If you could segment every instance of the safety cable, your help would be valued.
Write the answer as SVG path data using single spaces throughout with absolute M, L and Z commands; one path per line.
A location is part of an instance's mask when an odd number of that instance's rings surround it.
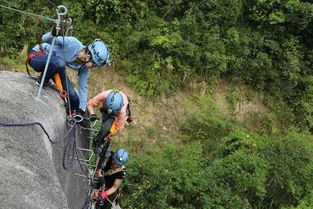
M 30 122 L 26 123 L 10 123 L 4 124 L 6 123 L 0 123 L 0 126 L 5 127 L 13 127 L 26 126 L 39 125 L 42 129 L 48 138 L 51 143 L 53 144 L 55 143 L 50 137 L 48 133 L 45 129 L 41 123 L 37 122 Z
M 65 75 L 65 79 L 66 87 L 67 91 L 69 91 L 69 79 L 67 74 L 66 63 L 67 65 L 65 58 L 64 42 L 65 37 L 64 36 L 64 30 L 63 33 L 63 58 L 65 62 L 65 67 L 64 71 Z M 67 94 L 68 110 L 69 116 L 71 113 L 71 107 L 70 96 L 68 92 Z
M 76 124 L 75 120 L 74 123 L 68 131 L 63 137 L 58 140 L 52 140 L 50 136 L 46 130 L 40 122 L 36 122 L 20 123 L 0 123 L 0 127 L 19 127 L 26 126 L 39 125 L 42 129 L 52 144 L 55 144 L 62 141 L 74 130 L 73 133 L 73 137 L 74 141 L 73 142 L 72 155 L 72 159 L 74 159 L 74 155 L 75 153 L 79 162 L 80 167 L 88 179 L 89 177 L 87 173 L 86 175 L 86 171 L 83 168 L 78 158 L 77 146 L 76 133 L 75 135 L 76 129 L 75 131 Z M 64 148 L 66 149 L 68 147 L 69 143 L 69 140 Z M 66 151 L 64 151 L 63 157 L 63 161 L 64 161 L 65 154 L 66 155 Z M 66 166 L 63 167 L 66 169 Z
M 48 21 L 54 22 L 57 23 L 57 20 L 55 19 L 53 19 L 47 16 L 44 16 L 28 12 L 17 9 L 10 7 L 2 5 L 0 5 L 0 7 L 10 10 L 15 11 L 21 13 L 25 15 L 32 16 L 43 19 L 43 20 Z
M 63 153 L 62 164 L 64 169 L 67 169 L 68 167 L 66 163 L 66 157 L 71 160 L 70 164 L 72 164 L 74 159 L 73 157 L 74 155 L 74 146 L 73 144 L 72 151 L 72 157 L 69 156 L 71 152 L 70 151 L 70 147 L 71 139 L 69 136 L 69 138 L 64 146 Z M 74 136 L 75 138 L 75 126 L 73 126 L 70 128 L 74 130 L 73 138 Z
M 50 136 L 46 130 L 40 122 L 28 122 L 24 123 L 0 123 L 0 126 L 5 127 L 17 127 L 26 126 L 39 125 L 42 129 L 48 138 L 51 143 L 54 144 L 55 144 L 63 140 L 64 140 L 74 127 L 76 125 L 76 121 L 75 123 L 63 137 L 57 140 L 52 140 Z
M 51 1 L 49 0 L 47 0 L 49 4 L 50 4 L 55 8 L 57 8 L 57 5 Z

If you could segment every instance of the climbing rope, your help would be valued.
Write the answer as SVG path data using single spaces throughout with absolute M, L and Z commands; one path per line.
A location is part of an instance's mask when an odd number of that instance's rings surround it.
M 74 159 L 74 154 L 76 153 L 79 165 L 86 177 L 89 178 L 89 176 L 90 175 L 86 174 L 85 170 L 81 164 L 78 158 L 77 147 L 77 143 L 76 136 L 75 132 L 76 132 L 75 128 L 77 123 L 76 121 L 73 121 L 73 123 L 71 127 L 65 135 L 61 138 L 57 140 L 52 140 L 50 136 L 44 127 L 40 122 L 36 122 L 18 123 L 0 123 L 0 127 L 19 127 L 28 126 L 39 125 L 46 135 L 51 143 L 54 144 L 58 143 L 62 141 L 73 131 L 73 140 L 72 155 L 72 159 Z M 66 151 L 69 146 L 70 142 L 70 140 L 69 139 L 64 147 L 63 158 L 63 166 L 66 170 L 67 168 L 67 166 L 65 166 Z
M 0 126 L 5 127 L 15 127 L 26 126 L 39 125 L 42 129 L 48 138 L 49 140 L 52 144 L 57 143 L 51 139 L 48 133 L 45 129 L 41 123 L 37 122 L 29 122 L 27 123 L 10 123 L 4 124 L 6 123 L 0 123 Z
M 40 122 L 16 123 L 0 123 L 0 126 L 5 127 L 19 127 L 28 126 L 39 125 L 46 135 L 51 143 L 55 144 L 62 141 L 71 133 L 73 133 L 73 139 L 72 156 L 70 157 L 70 153 L 68 153 L 70 148 L 70 142 L 71 144 L 70 136 L 64 147 L 63 154 L 63 168 L 68 170 L 68 166 L 66 164 L 66 157 L 71 159 L 71 164 L 72 164 L 75 154 L 80 168 L 85 176 L 89 181 L 89 187 L 87 195 L 87 197 L 85 200 L 83 208 L 84 207 L 88 206 L 91 202 L 92 204 L 92 197 L 94 180 L 94 176 L 95 172 L 91 174 L 86 164 L 83 166 L 80 159 L 79 160 L 78 149 L 77 147 L 78 143 L 76 137 L 76 126 L 77 122 L 79 122 L 83 120 L 84 119 L 77 116 L 72 119 L 72 120 L 70 124 L 70 128 L 66 134 L 61 138 L 58 140 L 52 140 L 50 136 L 44 127 Z M 99 161 L 99 156 L 98 158 L 95 165 L 97 168 Z M 115 200 L 114 199 L 112 203 L 108 198 L 107 200 L 112 204 L 113 204 Z M 108 140 L 105 140 L 105 144 L 109 143 L 110 144 Z M 81 154 L 82 159 L 85 161 L 84 156 Z M 95 121 L 94 126 L 96 123 Z
M 66 156 L 67 158 L 67 159 L 71 159 L 70 164 L 72 165 L 74 158 L 74 150 L 76 145 L 75 144 L 73 139 L 72 153 L 71 151 L 72 155 L 70 158 L 70 149 L 71 137 L 69 137 L 64 146 L 63 153 L 62 164 L 64 169 L 67 169 L 68 167 L 67 163 L 66 165 Z M 73 138 L 75 138 L 76 134 L 75 135 L 76 129 L 75 131 L 75 126 L 73 126 L 72 129 L 74 130 L 73 134 Z
M 28 12 L 17 9 L 10 7 L 2 5 L 0 5 L 1 8 L 7 9 L 13 11 L 18 12 L 25 15 L 30 16 L 36 17 L 42 19 L 46 21 L 49 21 L 57 23 L 58 20 L 57 19 L 53 19 L 47 16 L 44 16 Z
M 28 126 L 39 125 L 46 135 L 51 143 L 54 144 L 59 143 L 59 142 L 64 140 L 69 134 L 75 126 L 76 125 L 76 121 L 75 123 L 63 137 L 57 140 L 52 140 L 50 136 L 44 127 L 40 122 L 27 122 L 23 123 L 0 123 L 0 126 L 5 127 L 15 127 Z

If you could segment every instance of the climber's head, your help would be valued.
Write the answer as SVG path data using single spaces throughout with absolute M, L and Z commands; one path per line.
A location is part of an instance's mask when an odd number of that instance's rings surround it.
M 114 154 L 113 158 L 115 163 L 116 164 L 120 166 L 124 165 L 128 160 L 129 152 L 122 148 L 119 148 L 119 150 L 118 148 Z
M 98 39 L 96 39 L 90 44 L 89 44 L 87 48 L 89 53 L 91 57 L 92 62 L 96 64 L 98 67 L 102 67 L 107 64 L 109 64 L 109 60 L 110 56 L 109 50 L 106 44 L 102 41 Z
M 118 91 L 114 91 L 114 90 L 110 92 L 106 99 L 105 105 L 107 110 L 107 113 L 110 114 L 116 114 L 120 112 L 123 105 L 124 105 L 123 101 L 123 97 L 121 93 Z

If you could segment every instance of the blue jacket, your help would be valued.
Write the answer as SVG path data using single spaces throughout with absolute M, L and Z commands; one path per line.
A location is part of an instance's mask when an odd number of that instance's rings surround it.
M 55 40 L 53 48 L 53 54 L 61 58 L 65 61 L 66 65 L 75 70 L 78 71 L 78 94 L 80 103 L 79 108 L 85 111 L 87 106 L 88 86 L 88 80 L 90 69 L 83 65 L 78 65 L 73 63 L 76 59 L 79 52 L 85 47 L 76 37 L 70 36 L 62 37 L 64 36 L 58 36 Z M 42 46 L 46 54 L 48 54 L 50 50 L 53 38 L 50 31 L 42 36 L 43 43 Z M 40 51 L 39 46 L 40 45 L 36 45 L 33 49 L 35 51 Z

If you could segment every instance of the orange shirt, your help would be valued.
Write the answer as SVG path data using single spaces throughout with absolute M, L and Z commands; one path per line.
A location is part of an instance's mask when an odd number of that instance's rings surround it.
M 124 127 L 126 116 L 126 108 L 129 102 L 127 97 L 123 92 L 119 92 L 122 94 L 123 100 L 123 105 L 120 112 L 117 115 L 116 123 L 117 127 L 117 131 L 119 131 L 123 129 Z M 108 90 L 102 92 L 91 99 L 89 100 L 88 105 L 89 105 L 94 108 L 100 106 L 98 105 L 102 102 L 104 106 L 107 96 L 114 90 Z

